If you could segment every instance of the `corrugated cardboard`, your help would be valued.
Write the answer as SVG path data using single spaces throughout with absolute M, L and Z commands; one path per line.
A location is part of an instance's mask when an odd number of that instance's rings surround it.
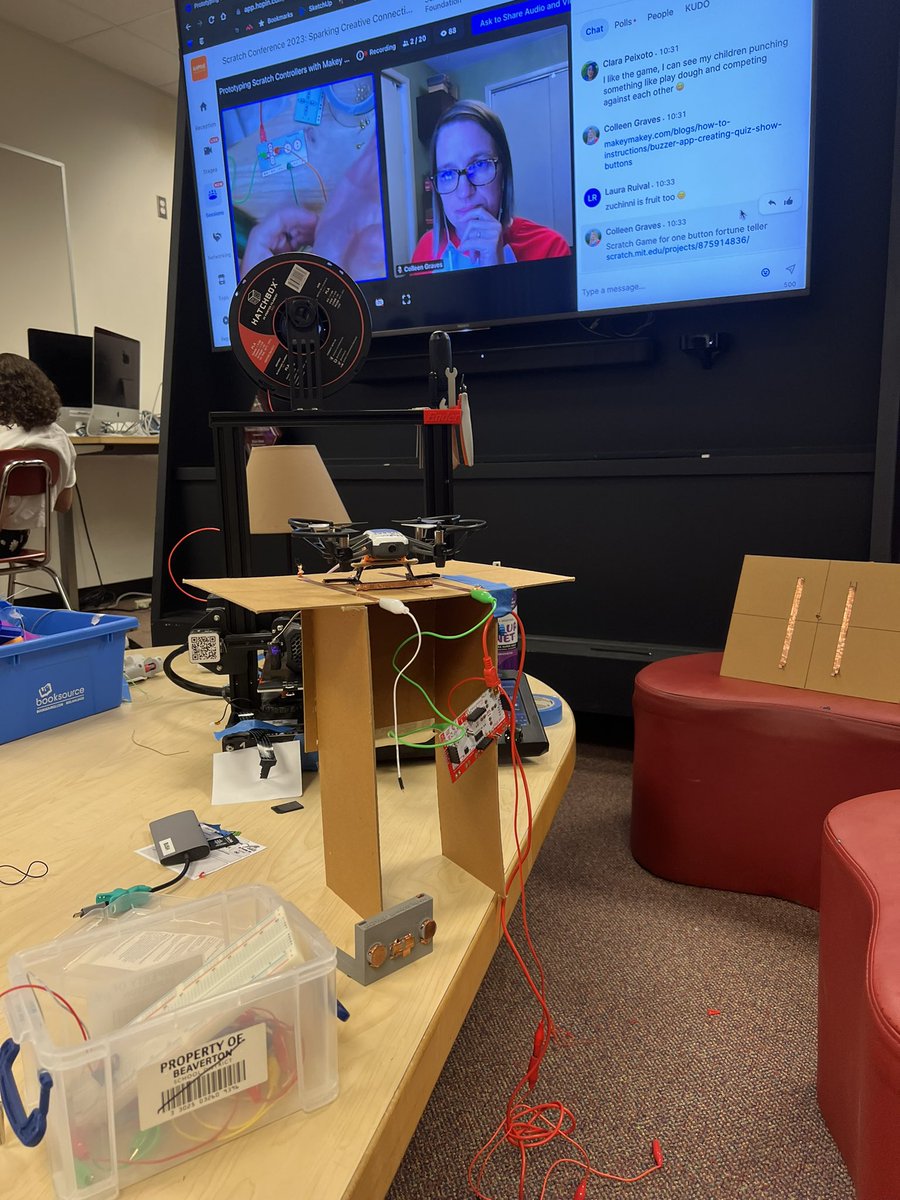
M 292 517 L 348 523 L 350 518 L 316 447 L 311 445 L 255 446 L 251 452 L 247 467 L 248 508 L 251 534 L 289 533 L 288 519 Z
M 746 556 L 736 596 L 721 672 L 725 676 L 804 688 L 830 563 L 819 560 Z M 790 620 L 796 602 L 794 620 Z
M 744 563 L 720 673 L 724 676 L 816 690 L 842 695 L 900 702 L 900 564 L 776 558 L 746 556 Z
M 832 561 L 830 565 L 821 614 L 805 687 L 843 695 L 900 702 L 900 565 L 868 562 L 848 562 Z

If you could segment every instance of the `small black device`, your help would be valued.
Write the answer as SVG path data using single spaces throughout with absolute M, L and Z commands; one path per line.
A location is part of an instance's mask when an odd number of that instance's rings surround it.
M 303 804 L 296 800 L 290 800 L 272 806 L 272 811 L 279 814 L 283 814 L 304 809 Z
M 186 810 L 150 822 L 149 828 L 159 860 L 162 865 L 182 864 L 209 856 L 210 848 L 207 839 L 193 810 Z
M 527 678 L 523 673 L 520 681 L 516 700 L 515 723 L 515 735 L 518 752 L 521 757 L 536 757 L 549 751 L 549 742 Z M 515 687 L 517 671 L 501 671 L 499 675 L 502 688 L 511 701 Z M 508 730 L 498 741 L 500 760 L 507 762 L 511 760 L 510 734 Z

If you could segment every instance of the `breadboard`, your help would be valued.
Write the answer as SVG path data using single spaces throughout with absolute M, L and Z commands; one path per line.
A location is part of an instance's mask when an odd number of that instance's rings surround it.
M 300 957 L 284 909 L 278 908 L 247 933 L 210 960 L 135 1019 L 141 1021 L 172 1011 L 272 975 L 297 961 Z

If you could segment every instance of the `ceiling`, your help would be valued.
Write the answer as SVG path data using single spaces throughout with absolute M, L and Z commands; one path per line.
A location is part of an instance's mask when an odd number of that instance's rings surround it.
M 178 53 L 176 13 L 174 0 L 0 0 L 0 19 L 48 40 L 68 47 L 111 68 L 175 96 L 180 66 Z

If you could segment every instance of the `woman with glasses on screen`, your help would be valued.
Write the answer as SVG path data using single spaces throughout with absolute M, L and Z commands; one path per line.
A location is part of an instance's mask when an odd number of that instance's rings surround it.
M 461 100 L 439 117 L 431 142 L 431 179 L 434 217 L 433 229 L 419 240 L 411 260 L 414 264 L 441 260 L 444 271 L 566 256 L 572 251 L 560 233 L 513 214 L 513 169 L 506 133 L 498 116 L 489 107 L 474 100 Z

